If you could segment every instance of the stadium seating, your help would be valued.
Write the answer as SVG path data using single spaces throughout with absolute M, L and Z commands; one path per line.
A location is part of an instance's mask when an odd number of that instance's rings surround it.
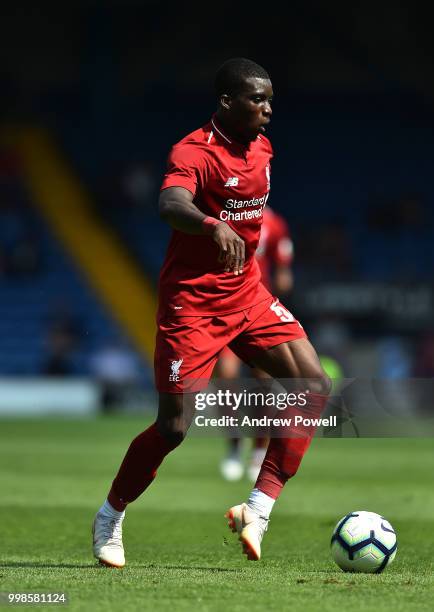
M 88 373 L 89 358 L 92 353 L 108 341 L 121 336 L 121 331 L 100 302 L 87 282 L 37 211 L 28 201 L 28 196 L 22 191 L 19 206 L 20 215 L 37 239 L 39 254 L 39 265 L 37 270 L 27 275 L 4 274 L 0 279 L 0 335 L 1 339 L 0 358 L 0 376 L 9 375 L 33 375 L 40 374 L 48 357 L 48 345 L 50 328 L 54 320 L 65 312 L 72 320 L 77 328 L 78 342 L 71 356 L 71 375 L 84 375 Z M 143 380 L 149 383 L 151 374 L 147 365 L 140 360 L 143 368 Z M 0 245 L 3 238 L 0 232 Z

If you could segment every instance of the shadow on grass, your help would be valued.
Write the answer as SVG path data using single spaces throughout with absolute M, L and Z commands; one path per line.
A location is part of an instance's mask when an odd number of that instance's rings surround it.
M 133 567 L 144 569 L 156 569 L 179 570 L 185 570 L 192 571 L 196 570 L 209 572 L 216 573 L 220 572 L 231 573 L 239 573 L 240 569 L 238 568 L 234 568 L 212 567 L 208 566 L 182 565 L 174 565 L 152 564 L 146 565 L 137 565 Z
M 8 562 L 10 563 L 0 562 L 0 568 L 64 568 L 81 569 L 97 567 L 99 566 L 94 564 L 89 563 L 89 564 L 56 563 L 32 562 Z
M 111 570 L 119 570 L 123 568 L 110 568 L 96 562 L 87 564 L 59 563 L 29 562 L 8 562 L 10 563 L 0 562 L 0 568 L 26 568 L 53 569 L 57 568 L 80 569 L 98 569 L 110 571 Z M 157 569 L 174 570 L 185 570 L 192 571 L 196 570 L 213 573 L 225 572 L 226 573 L 239 573 L 239 569 L 232 568 L 180 565 L 148 564 L 144 565 L 132 564 L 125 568 L 126 570 L 131 569 L 146 569 L 153 570 Z

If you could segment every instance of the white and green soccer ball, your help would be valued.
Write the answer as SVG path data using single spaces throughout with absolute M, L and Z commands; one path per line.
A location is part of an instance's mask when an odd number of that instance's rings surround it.
M 380 573 L 394 560 L 397 549 L 397 541 L 395 532 L 390 523 L 383 517 L 376 513 L 365 511 L 355 511 L 340 519 L 333 532 L 331 543 L 331 551 L 333 559 L 342 570 L 347 572 Z

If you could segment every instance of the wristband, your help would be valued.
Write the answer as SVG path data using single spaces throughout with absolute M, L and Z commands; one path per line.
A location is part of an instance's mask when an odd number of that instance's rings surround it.
M 223 222 L 213 217 L 207 216 L 203 219 L 202 224 L 202 229 L 204 233 L 204 234 L 209 235 L 213 234 L 215 226 L 216 226 Z

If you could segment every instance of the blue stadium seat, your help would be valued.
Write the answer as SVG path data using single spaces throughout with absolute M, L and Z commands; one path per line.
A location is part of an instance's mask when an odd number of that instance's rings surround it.
M 23 206 L 22 213 L 38 238 L 41 255 L 40 271 L 33 276 L 26 278 L 5 276 L 0 278 L 1 295 L 0 306 L 0 335 L 2 339 L 0 347 L 0 375 L 36 375 L 41 373 L 47 354 L 47 339 L 50 323 L 58 308 L 65 305 L 68 312 L 79 322 L 80 332 L 80 340 L 71 360 L 72 373 L 79 375 L 87 374 L 90 354 L 109 339 L 121 337 L 121 330 L 102 305 L 90 286 L 36 210 L 30 206 Z M 143 369 L 143 380 L 149 384 L 151 373 L 147 364 L 137 355 Z

